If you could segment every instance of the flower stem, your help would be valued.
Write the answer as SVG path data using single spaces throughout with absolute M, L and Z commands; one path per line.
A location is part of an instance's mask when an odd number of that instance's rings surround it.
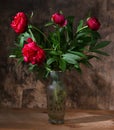
M 30 28 L 28 29 L 33 40 L 34 41 L 36 42 L 36 40 Z
M 29 28 L 33 28 L 34 29 L 43 35 L 48 42 L 50 43 L 50 42 L 45 34 L 41 31 L 39 31 L 41 30 L 35 27 L 36 26 L 29 25 Z
M 75 33 L 77 33 L 81 31 L 86 28 L 88 28 L 88 26 L 85 26 L 81 28 Z

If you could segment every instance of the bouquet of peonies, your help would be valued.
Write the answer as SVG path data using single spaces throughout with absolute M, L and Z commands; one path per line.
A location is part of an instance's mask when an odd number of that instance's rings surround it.
M 93 17 L 90 17 L 85 20 L 81 20 L 76 28 L 73 23 L 75 19 L 74 20 L 74 16 L 71 16 L 65 17 L 62 12 L 58 12 L 52 15 L 50 19 L 51 19 L 49 23 L 45 24 L 44 28 L 43 29 L 39 27 L 35 26 L 32 25 L 29 21 L 25 13 L 23 12 L 18 12 L 14 17 L 14 18 L 11 23 L 11 26 L 13 30 L 17 33 L 16 41 L 15 42 L 15 46 L 12 50 L 10 57 L 12 57 L 17 58 L 19 63 L 22 62 L 27 64 L 29 68 L 29 70 L 35 70 L 36 72 L 40 72 L 44 74 L 44 75 L 48 75 L 50 71 L 61 71 L 70 70 L 74 68 L 79 71 L 81 71 L 80 65 L 81 63 L 86 65 L 89 66 L 91 65 L 89 61 L 90 59 L 95 58 L 99 59 L 98 55 L 95 54 L 97 53 L 103 55 L 108 55 L 107 53 L 101 50 L 103 48 L 108 45 L 111 41 L 102 41 L 99 33 L 98 30 L 100 27 L 100 23 L 97 18 Z

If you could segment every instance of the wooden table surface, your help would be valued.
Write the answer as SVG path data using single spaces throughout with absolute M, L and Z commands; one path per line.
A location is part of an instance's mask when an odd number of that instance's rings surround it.
M 0 130 L 114 130 L 114 111 L 94 110 L 67 110 L 66 112 L 65 119 L 65 123 L 62 125 L 53 125 L 48 122 L 47 110 L 29 109 L 0 109 Z

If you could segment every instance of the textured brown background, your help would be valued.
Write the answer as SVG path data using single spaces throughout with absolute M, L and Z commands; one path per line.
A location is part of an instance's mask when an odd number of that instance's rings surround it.
M 12 45 L 15 38 L 15 33 L 11 30 L 10 25 L 11 20 L 13 15 L 19 11 L 23 11 L 29 15 L 30 15 L 33 10 L 34 16 L 32 22 L 39 25 L 39 26 L 50 20 L 51 15 L 57 11 L 62 10 L 66 16 L 69 15 L 75 15 L 76 25 L 81 18 L 86 18 L 90 11 L 92 15 L 98 17 L 102 25 L 100 30 L 103 39 L 112 40 L 111 44 L 105 49 L 110 55 L 109 57 L 102 57 L 102 61 L 98 61 L 94 59 L 90 62 L 93 63 L 93 68 L 89 69 L 83 66 L 82 65 L 83 74 L 81 75 L 74 71 L 65 74 L 65 80 L 67 85 L 68 93 L 67 106 L 72 108 L 101 109 L 107 109 L 114 110 L 114 84 L 113 80 L 114 76 L 114 47 L 113 43 L 114 39 L 114 0 L 107 1 L 109 0 L 98 0 L 94 1 L 90 0 L 51 0 L 17 0 L 19 1 L 11 0 L 3 0 L 0 5 L 0 98 L 1 106 L 22 108 L 23 107 L 27 107 L 31 108 L 36 107 L 46 107 L 46 82 L 40 81 L 35 78 L 34 74 L 28 72 L 25 66 L 22 65 L 16 66 L 16 61 L 9 59 L 8 55 L 11 44 Z

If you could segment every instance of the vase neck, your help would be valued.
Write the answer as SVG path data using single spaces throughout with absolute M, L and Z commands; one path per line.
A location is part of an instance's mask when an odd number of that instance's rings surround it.
M 51 71 L 50 74 L 51 79 L 56 80 L 56 81 L 60 80 L 63 74 L 62 71 Z

